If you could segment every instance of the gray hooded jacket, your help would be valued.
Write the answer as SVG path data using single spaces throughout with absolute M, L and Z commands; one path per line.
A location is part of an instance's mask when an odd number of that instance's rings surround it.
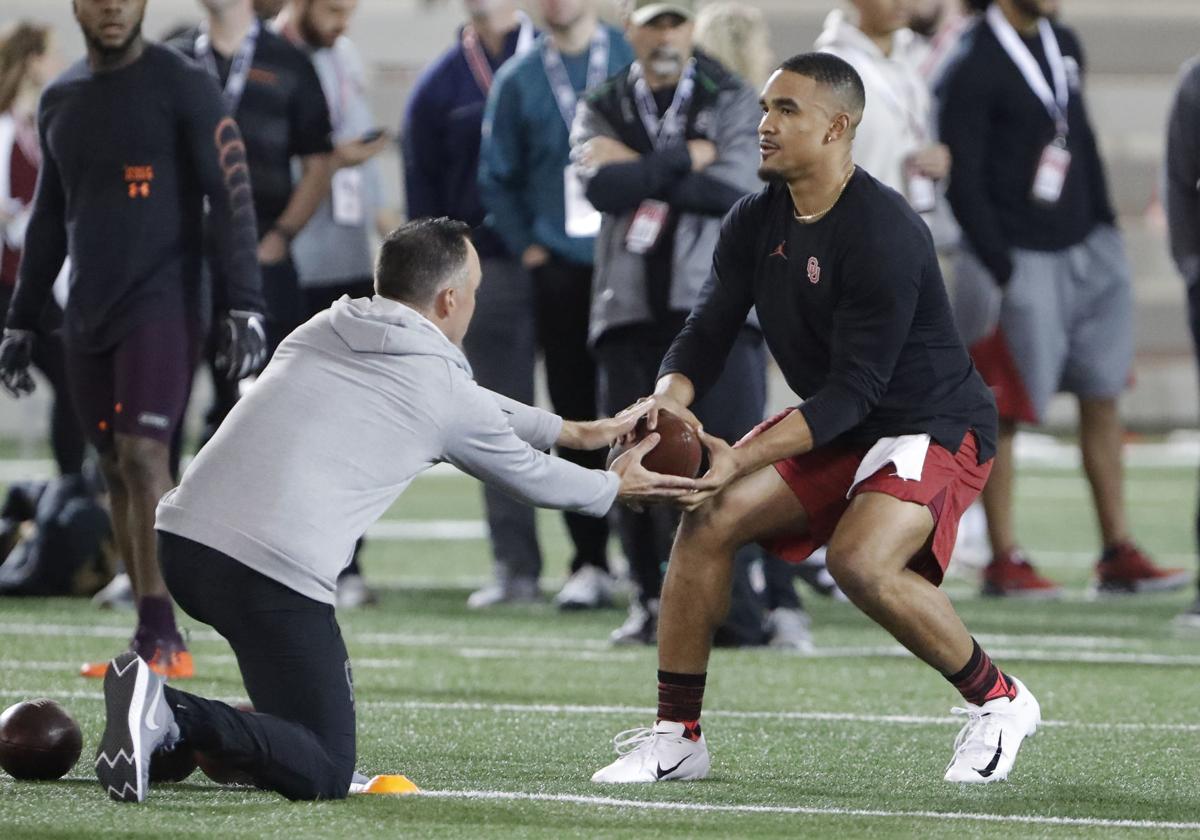
M 552 445 L 562 429 L 562 418 L 490 392 L 475 383 L 464 355 L 434 324 L 406 305 L 378 297 L 351 300 L 346 296 L 292 333 L 280 346 L 251 393 L 241 400 L 185 472 L 180 486 L 168 493 L 158 505 L 156 527 L 214 548 L 307 597 L 332 605 L 338 575 L 349 559 L 356 541 L 391 505 L 417 475 L 437 463 L 445 461 L 529 504 L 602 516 L 613 506 L 620 479 L 612 472 L 585 469 L 540 451 Z

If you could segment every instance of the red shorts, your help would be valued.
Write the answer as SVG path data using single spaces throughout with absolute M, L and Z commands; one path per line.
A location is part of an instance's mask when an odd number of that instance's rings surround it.
M 773 538 L 761 542 L 766 550 L 790 562 L 803 562 L 818 548 L 828 543 L 853 496 L 866 492 L 880 492 L 900 500 L 925 505 L 933 515 L 934 529 L 929 545 L 910 560 L 909 567 L 937 585 L 941 583 L 955 544 L 960 517 L 982 491 L 992 467 L 992 459 L 979 465 L 977 440 L 973 431 L 968 431 L 955 455 L 935 443 L 930 443 L 919 482 L 897 477 L 889 464 L 858 484 L 847 499 L 857 469 L 870 447 L 830 445 L 775 463 L 775 468 L 805 509 L 809 522 L 807 533 Z M 758 425 L 743 442 L 778 422 L 794 408 Z

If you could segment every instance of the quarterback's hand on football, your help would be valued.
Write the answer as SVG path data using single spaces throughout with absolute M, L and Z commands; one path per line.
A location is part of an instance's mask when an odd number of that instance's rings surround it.
M 262 315 L 256 312 L 241 310 L 230 310 L 223 320 L 217 346 L 216 361 L 218 368 L 224 370 L 228 379 L 239 380 L 259 371 L 267 362 L 267 339 Z
M 646 469 L 642 464 L 642 458 L 659 442 L 660 436 L 656 433 L 651 433 L 616 459 L 609 468 L 621 478 L 618 500 L 638 511 L 642 504 L 668 502 L 687 497 L 696 489 L 698 483 L 696 479 L 659 474 Z
M 743 466 L 738 450 L 719 438 L 700 431 L 701 440 L 708 454 L 709 468 L 707 472 L 696 480 L 696 492 L 679 498 L 675 503 L 677 507 L 689 511 L 694 510 L 721 492 L 730 484 L 743 474 Z
M 11 396 L 18 398 L 33 393 L 36 384 L 29 372 L 32 356 L 34 334 L 31 330 L 5 329 L 0 344 L 0 383 Z

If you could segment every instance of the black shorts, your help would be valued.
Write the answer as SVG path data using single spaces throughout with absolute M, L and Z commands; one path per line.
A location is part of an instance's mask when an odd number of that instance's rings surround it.
M 99 354 L 78 352 L 68 344 L 66 351 L 67 379 L 82 429 L 98 451 L 109 451 L 116 433 L 153 439 L 169 445 L 186 409 L 199 349 L 199 325 L 183 319 L 150 319 L 137 326 L 109 351 Z

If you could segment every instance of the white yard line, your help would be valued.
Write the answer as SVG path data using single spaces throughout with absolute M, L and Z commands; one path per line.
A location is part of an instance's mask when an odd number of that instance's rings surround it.
M 701 813 L 764 814 L 861 817 L 885 819 L 923 819 L 1056 826 L 1185 831 L 1200 830 L 1200 822 L 1181 822 L 1146 820 L 1118 820 L 1099 818 L 927 811 L 911 811 L 808 806 L 792 806 L 717 804 L 686 802 L 662 802 L 610 797 L 494 791 L 427 791 L 420 795 L 439 798 L 494 801 L 519 801 L 561 803 L 577 805 Z
M 656 713 L 654 708 L 623 705 L 554 704 L 534 703 L 495 703 L 459 701 L 377 700 L 359 698 L 357 706 L 363 709 L 567 716 L 618 716 L 642 719 L 650 718 Z M 879 715 L 847 712 L 744 710 L 711 709 L 704 712 L 705 720 L 744 720 L 849 723 L 918 726 L 960 726 L 963 719 L 951 716 Z M 1200 732 L 1200 723 L 1161 723 L 1043 720 L 1041 726 L 1049 728 L 1080 729 L 1113 732 Z M 44 695 L 56 698 L 102 701 L 104 695 L 98 691 L 72 690 L 66 691 L 25 688 L 21 689 L 0 689 L 0 698 L 32 698 Z M 237 703 L 245 698 L 226 698 Z

